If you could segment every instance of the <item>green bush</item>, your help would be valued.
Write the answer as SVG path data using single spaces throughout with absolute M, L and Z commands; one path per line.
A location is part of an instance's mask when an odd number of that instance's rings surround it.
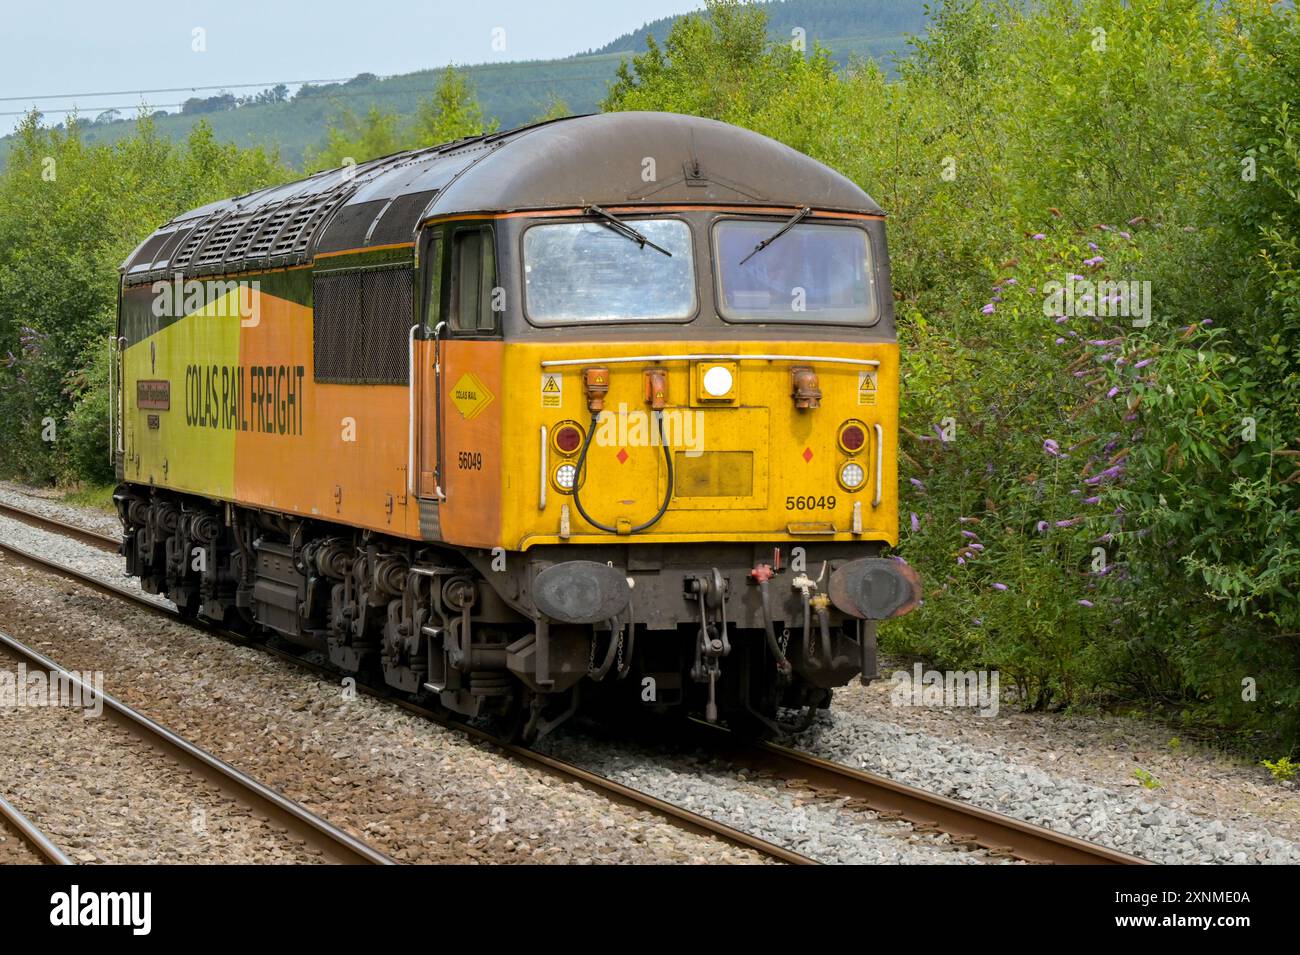
M 903 555 L 920 569 L 929 589 L 921 609 L 882 631 L 886 646 L 956 668 L 997 667 L 1018 685 L 1028 706 L 1049 707 L 1135 699 L 1166 707 L 1189 721 L 1293 746 L 1300 737 L 1300 564 L 1297 560 L 1298 369 L 1300 155 L 1290 103 L 1300 85 L 1300 31 L 1294 9 L 1243 1 L 1210 6 L 1198 0 L 953 0 L 933 10 L 930 27 L 892 84 L 868 64 L 837 73 L 822 50 L 803 57 L 767 40 L 760 12 L 718 2 L 624 67 L 605 107 L 695 112 L 747 126 L 822 159 L 858 182 L 888 210 L 903 371 Z M 1045 283 L 1069 277 L 1150 283 L 1151 321 L 1045 316 Z M 1258 181 L 1242 182 L 1240 159 L 1257 156 Z

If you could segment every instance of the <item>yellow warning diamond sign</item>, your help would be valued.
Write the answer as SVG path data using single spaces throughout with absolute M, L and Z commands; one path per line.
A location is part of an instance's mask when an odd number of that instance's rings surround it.
M 454 384 L 450 393 L 451 400 L 464 419 L 471 420 L 477 417 L 493 400 L 495 396 L 473 372 L 466 372 Z
M 857 398 L 858 405 L 875 405 L 877 393 L 877 371 L 860 371 Z

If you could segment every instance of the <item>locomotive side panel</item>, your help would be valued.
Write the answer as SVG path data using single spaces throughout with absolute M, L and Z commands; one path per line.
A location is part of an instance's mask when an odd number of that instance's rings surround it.
M 183 285 L 176 297 L 182 304 L 180 317 L 169 316 L 170 304 L 154 307 L 160 296 L 173 297 L 169 288 L 135 287 L 123 297 L 123 476 L 129 482 L 277 511 L 305 515 L 405 536 L 419 534 L 414 502 L 406 497 L 408 390 L 402 385 L 317 383 L 313 359 L 314 333 L 308 274 L 289 280 L 282 276 L 252 275 L 235 282 L 194 283 L 189 301 Z M 212 295 L 229 284 L 229 293 Z

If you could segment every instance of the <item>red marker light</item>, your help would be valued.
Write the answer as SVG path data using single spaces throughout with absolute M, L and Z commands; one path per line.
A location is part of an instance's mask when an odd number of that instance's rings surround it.
M 581 445 L 583 436 L 581 431 L 574 425 L 564 425 L 557 429 L 554 436 L 555 445 L 558 451 L 565 454 L 571 454 L 577 451 Z
M 842 425 L 839 434 L 839 444 L 844 451 L 850 454 L 856 453 L 862 449 L 866 442 L 866 433 L 860 422 L 850 421 Z

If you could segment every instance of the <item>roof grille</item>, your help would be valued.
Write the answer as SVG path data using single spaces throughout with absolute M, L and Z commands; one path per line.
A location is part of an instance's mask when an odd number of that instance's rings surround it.
M 280 231 L 286 222 L 293 214 L 293 207 L 281 204 L 270 216 L 248 248 L 245 258 L 250 259 L 263 257 L 267 255 Z
M 260 208 L 244 221 L 241 228 L 225 250 L 223 257 L 223 262 L 232 266 L 236 265 L 244 258 L 249 245 L 262 225 L 271 214 L 275 207 L 270 205 Z
M 221 211 L 209 215 L 197 225 L 172 259 L 171 266 L 173 270 L 184 270 L 189 264 L 191 259 L 199 245 L 206 237 L 220 219 L 225 215 Z

